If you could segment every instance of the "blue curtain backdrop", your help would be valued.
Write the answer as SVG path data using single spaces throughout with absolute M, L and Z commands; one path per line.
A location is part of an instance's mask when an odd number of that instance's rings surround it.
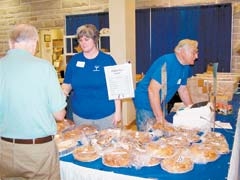
M 179 40 L 186 38 L 195 39 L 197 39 L 197 25 L 199 21 L 199 7 L 195 8 L 188 7 L 184 8 L 169 8 L 153 9 L 151 10 L 152 32 L 151 36 L 152 40 L 152 50 L 151 52 L 152 56 L 152 60 L 154 60 L 160 56 L 166 53 L 172 53 L 175 47 Z
M 232 11 L 231 4 L 222 4 L 220 5 L 202 6 L 180 7 L 159 8 L 140 10 L 136 10 L 136 32 L 137 36 L 136 40 L 137 44 L 136 55 L 137 59 L 136 61 L 137 67 L 136 69 L 137 73 L 146 72 L 154 60 L 158 57 L 166 53 L 171 53 L 179 40 L 186 38 L 196 39 L 199 43 L 199 57 L 192 69 L 193 74 L 197 73 L 201 73 L 205 71 L 208 64 L 212 62 L 219 62 L 218 71 L 230 72 L 231 50 L 231 33 Z M 150 54 L 148 57 L 145 53 L 146 47 L 150 47 Z M 148 28 L 147 23 L 150 27 L 150 36 L 146 35 Z M 150 17 L 150 21 L 151 22 L 146 18 Z M 137 19 L 141 16 L 141 20 Z M 145 58 L 149 57 L 149 59 Z
M 93 13 L 91 14 L 86 14 L 76 15 L 72 15 L 66 16 L 66 24 L 65 28 L 66 32 L 66 35 L 75 35 L 76 33 L 77 28 L 82 25 L 87 24 L 93 24 L 99 29 L 109 27 L 109 22 L 108 13 Z
M 199 57 L 192 69 L 193 74 L 197 73 L 201 73 L 205 71 L 208 63 L 219 62 L 218 71 L 229 72 L 231 63 L 231 54 L 232 8 L 231 4 L 219 4 L 217 5 L 181 7 L 169 7 L 165 8 L 143 9 L 136 10 L 136 73 L 146 73 L 153 61 L 158 57 L 164 54 L 173 52 L 174 48 L 179 40 L 186 38 L 196 39 L 199 43 Z M 78 15 L 72 15 L 66 16 L 66 35 L 72 35 L 76 34 L 76 28 L 83 24 L 92 23 L 99 29 L 109 27 L 109 21 L 108 12 L 103 13 L 98 13 Z M 106 48 L 110 49 L 109 39 L 103 39 L 102 43 Z
M 223 5 L 209 6 L 205 6 L 201 7 L 201 16 L 198 29 L 199 35 L 200 50 L 199 59 L 200 59 L 194 69 L 197 69 L 199 64 L 206 62 L 205 64 L 213 62 L 219 62 L 218 71 L 221 72 L 230 72 L 231 66 L 230 68 L 231 62 L 231 43 L 232 21 L 232 9 L 231 4 L 225 4 Z
M 85 24 L 94 24 L 98 30 L 101 30 L 103 28 L 109 28 L 109 17 L 107 12 L 103 12 L 105 13 L 94 13 L 90 14 L 72 15 L 66 16 L 65 23 L 65 29 L 66 35 L 75 35 L 78 27 Z M 102 38 L 102 40 L 101 42 L 103 47 L 107 48 L 105 49 L 110 49 L 110 45 L 109 38 L 105 37 L 107 38 Z M 71 48 L 67 46 L 67 50 L 69 50 Z M 67 44 L 68 45 L 70 44 L 70 40 Z M 77 40 L 75 43 L 77 44 Z
M 152 63 L 151 60 L 151 52 L 150 54 L 151 49 L 150 34 L 151 36 L 150 30 L 151 32 L 150 26 L 151 28 L 150 19 L 150 10 L 148 9 L 144 9 L 142 10 L 138 10 L 137 9 L 135 19 L 136 17 L 135 23 L 136 21 L 136 31 L 137 29 L 136 38 L 136 59 L 139 60 L 137 59 L 141 60 L 139 62 L 137 60 L 136 65 L 136 69 L 139 71 L 137 72 L 145 72 L 145 67 L 150 67 L 148 66 Z

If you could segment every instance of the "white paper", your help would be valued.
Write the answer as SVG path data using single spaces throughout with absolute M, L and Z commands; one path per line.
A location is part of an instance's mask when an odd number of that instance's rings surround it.
M 224 129 L 232 129 L 232 127 L 230 123 L 223 122 L 219 121 L 215 121 L 215 128 Z
M 108 66 L 104 67 L 108 92 L 108 96 L 109 100 L 118 99 L 130 98 L 134 97 L 133 79 L 132 76 L 132 65 L 129 63 L 125 63 L 125 64 L 110 66 Z

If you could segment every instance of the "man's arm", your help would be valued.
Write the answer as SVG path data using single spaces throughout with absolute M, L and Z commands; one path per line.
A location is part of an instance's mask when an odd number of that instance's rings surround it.
M 66 114 L 66 110 L 64 109 L 61 110 L 54 113 L 53 114 L 53 115 L 55 119 L 55 120 L 60 121 L 64 120 L 64 118 Z
M 163 113 L 161 107 L 161 101 L 160 97 L 159 92 L 160 91 L 162 87 L 160 83 L 153 79 L 150 82 L 148 89 L 148 92 L 150 104 L 157 121 L 158 122 L 162 123 L 165 118 L 164 116 L 163 118 Z
M 68 96 L 70 92 L 72 89 L 72 88 L 71 84 L 69 84 L 63 83 L 61 86 L 63 91 L 66 96 Z
M 186 85 L 181 85 L 178 90 L 179 95 L 181 99 L 185 106 L 191 106 L 193 103 L 189 92 Z

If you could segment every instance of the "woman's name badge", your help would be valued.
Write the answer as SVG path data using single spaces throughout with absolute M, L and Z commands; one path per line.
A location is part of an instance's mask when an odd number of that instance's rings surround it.
M 177 84 L 181 84 L 181 79 L 178 79 Z
M 77 61 L 76 66 L 79 67 L 84 67 L 85 66 L 85 62 L 81 61 Z

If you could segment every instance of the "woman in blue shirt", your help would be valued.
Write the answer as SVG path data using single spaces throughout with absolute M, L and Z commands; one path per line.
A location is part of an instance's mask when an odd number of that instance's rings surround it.
M 80 26 L 77 30 L 77 38 L 81 48 L 83 51 L 77 54 L 72 57 L 67 65 L 64 81 L 62 88 L 67 96 L 73 89 L 73 93 L 71 101 L 72 105 L 73 117 L 74 122 L 78 125 L 83 124 L 88 124 L 97 126 L 99 129 L 114 128 L 121 119 L 121 100 L 109 100 L 108 97 L 107 87 L 105 78 L 104 67 L 107 66 L 116 65 L 116 63 L 112 57 L 112 56 L 103 52 L 98 49 L 99 32 L 94 25 L 90 24 Z

